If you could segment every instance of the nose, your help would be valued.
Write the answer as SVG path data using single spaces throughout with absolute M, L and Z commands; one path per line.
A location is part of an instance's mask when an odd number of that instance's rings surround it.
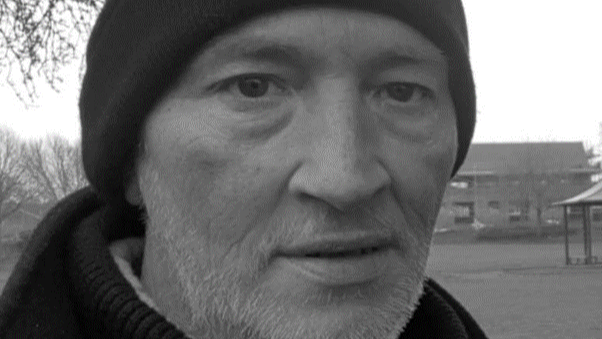
M 348 210 L 368 200 L 390 185 L 391 179 L 378 158 L 379 139 L 374 118 L 370 116 L 357 85 L 352 81 L 344 79 L 328 79 L 320 83 L 316 88 L 314 96 L 306 102 L 307 115 L 313 120 L 311 134 L 302 164 L 298 167 L 288 183 L 291 192 L 319 199 L 342 211 Z

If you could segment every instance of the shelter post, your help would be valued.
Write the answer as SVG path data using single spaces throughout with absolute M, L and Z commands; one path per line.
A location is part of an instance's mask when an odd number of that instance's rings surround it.
M 587 248 L 586 261 L 589 265 L 593 263 L 592 248 L 592 230 L 591 232 L 592 227 L 591 212 L 591 207 L 590 205 L 586 205 L 587 213 Z
M 564 215 L 565 233 L 565 254 L 566 262 L 565 260 L 566 265 L 570 265 L 571 263 L 569 253 L 568 228 L 568 223 L 567 208 L 569 208 L 565 205 L 566 206 L 563 206 Z
M 589 210 L 585 204 L 583 206 L 582 204 L 583 210 L 583 224 L 584 228 L 583 232 L 584 246 L 584 262 L 586 265 L 589 264 L 590 259 L 589 255 L 588 246 L 588 229 L 589 217 L 588 212 Z

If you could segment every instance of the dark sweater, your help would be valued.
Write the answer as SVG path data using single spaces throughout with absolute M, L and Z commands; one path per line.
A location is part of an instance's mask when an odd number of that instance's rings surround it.
M 7 283 L 0 299 L 0 338 L 185 338 L 183 333 L 140 300 L 132 287 L 119 271 L 108 249 L 108 243 L 121 238 L 143 235 L 144 228 L 138 211 L 131 210 L 118 213 L 104 205 L 90 189 L 86 188 L 67 197 L 54 207 L 38 225 Z M 486 338 L 484 333 L 464 308 L 440 286 L 431 279 L 427 279 L 418 307 L 404 332 L 399 338 L 481 339 Z

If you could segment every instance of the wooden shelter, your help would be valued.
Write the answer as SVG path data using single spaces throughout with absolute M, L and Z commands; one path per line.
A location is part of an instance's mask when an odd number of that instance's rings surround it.
M 598 258 L 592 255 L 592 227 L 590 210 L 591 206 L 602 206 L 602 180 L 592 187 L 577 195 L 568 199 L 558 202 L 552 204 L 552 206 L 562 206 L 564 210 L 565 232 L 565 246 L 566 264 L 568 265 L 572 264 L 569 253 L 568 228 L 568 216 L 567 209 L 570 205 L 571 208 L 577 208 L 581 207 L 583 212 L 583 231 L 585 264 L 593 264 L 598 262 Z

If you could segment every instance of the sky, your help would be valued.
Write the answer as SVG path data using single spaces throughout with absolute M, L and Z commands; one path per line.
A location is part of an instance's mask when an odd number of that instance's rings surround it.
M 602 23 L 598 16 L 602 11 L 602 0 L 575 0 L 570 2 L 557 0 L 463 0 L 468 22 L 472 66 L 476 83 L 478 116 L 473 142 L 564 141 L 582 141 L 589 145 L 600 145 L 600 125 L 602 121 Z M 47 87 L 39 86 L 36 107 L 26 108 L 6 83 L 0 83 L 0 125 L 7 125 L 24 138 L 38 138 L 48 134 L 59 134 L 73 141 L 79 140 L 80 130 L 77 102 L 80 85 L 78 62 L 62 70 L 64 81 L 59 87 L 60 94 Z

